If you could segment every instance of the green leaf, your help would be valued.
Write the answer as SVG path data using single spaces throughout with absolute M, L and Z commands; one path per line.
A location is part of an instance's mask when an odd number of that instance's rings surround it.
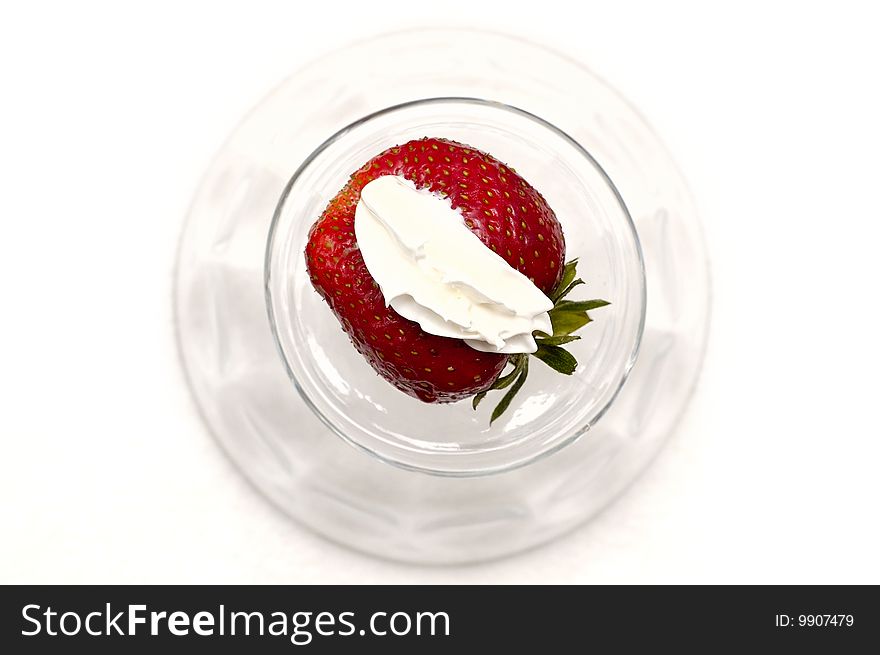
M 545 345 L 539 345 L 538 349 L 533 355 L 555 370 L 566 375 L 571 375 L 575 371 L 578 364 L 576 359 L 567 351 L 559 346 Z
M 549 313 L 553 329 L 553 336 L 556 337 L 569 335 L 587 324 L 592 320 L 586 312 L 571 312 L 554 309 Z
M 593 300 L 581 301 L 561 301 L 557 303 L 554 309 L 569 311 L 588 311 L 610 305 L 608 301 L 597 299 Z
M 475 395 L 472 401 L 473 409 L 476 410 L 478 406 L 483 399 L 487 395 L 488 391 L 503 389 L 510 385 L 515 379 L 522 367 L 522 363 L 526 358 L 522 355 L 514 355 L 508 360 L 514 365 L 514 369 L 509 373 L 496 379 L 489 388 Z
M 514 365 L 514 369 L 508 374 L 497 379 L 490 388 L 492 390 L 497 390 L 505 388 L 511 384 L 519 371 L 522 369 L 523 363 L 526 359 L 523 355 L 515 355 L 510 358 Z
M 609 305 L 607 301 L 598 299 L 582 301 L 573 301 L 563 300 L 575 287 L 586 283 L 577 276 L 577 258 L 564 264 L 562 275 L 559 283 L 550 295 L 555 307 L 549 311 L 552 327 L 552 335 L 539 331 L 532 332 L 539 348 L 533 355 L 555 370 L 566 375 L 572 375 L 578 366 L 577 360 L 563 346 L 581 338 L 573 333 L 592 321 L 587 311 Z M 509 374 L 500 377 L 487 389 L 475 395 L 472 402 L 475 410 L 490 390 L 504 389 L 510 387 L 493 411 L 490 421 L 490 425 L 508 408 L 513 399 L 525 383 L 528 372 L 529 356 L 524 354 L 510 356 L 509 362 L 515 367 Z
M 551 336 L 540 338 L 535 341 L 539 344 L 559 346 L 566 344 L 581 338 L 580 336 L 572 335 L 565 335 L 563 336 L 557 336 L 553 337 Z
M 557 289 L 563 288 L 567 286 L 575 279 L 579 259 L 575 258 L 564 264 L 563 275 Z
M 551 296 L 551 300 L 555 302 L 562 297 L 562 292 L 566 290 L 572 283 L 575 279 L 578 259 L 573 259 L 564 265 L 562 278 Z
M 557 295 L 556 302 L 559 302 L 563 298 L 569 294 L 574 288 L 585 283 L 582 279 L 578 278 L 566 287 L 562 292 Z
M 523 357 L 521 361 L 523 362 L 520 370 L 520 374 L 511 388 L 504 396 L 493 411 L 490 420 L 490 425 L 505 412 L 513 399 L 525 383 L 528 373 L 528 357 Z

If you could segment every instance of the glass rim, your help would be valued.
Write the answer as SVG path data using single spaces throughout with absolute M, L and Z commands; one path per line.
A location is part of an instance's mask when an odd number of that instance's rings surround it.
M 391 105 L 367 114 L 339 129 L 315 148 L 302 162 L 287 181 L 274 209 L 267 237 L 263 265 L 263 291 L 273 341 L 289 378 L 303 401 L 313 414 L 338 437 L 378 460 L 402 469 L 448 477 L 475 477 L 501 473 L 530 465 L 563 449 L 583 436 L 610 408 L 624 386 L 638 357 L 646 321 L 647 293 L 645 265 L 641 243 L 631 214 L 618 188 L 602 166 L 586 148 L 565 131 L 538 115 L 510 104 L 471 96 L 437 96 L 417 99 Z M 593 166 L 612 193 L 621 211 L 627 230 L 635 245 L 638 265 L 639 311 L 638 324 L 628 356 L 622 368 L 618 382 L 606 401 L 592 416 L 584 420 L 582 424 L 567 430 L 567 436 L 525 457 L 495 466 L 486 466 L 457 470 L 419 466 L 385 454 L 351 437 L 316 405 L 303 387 L 286 354 L 278 328 L 278 322 L 273 305 L 271 286 L 271 267 L 274 257 L 277 231 L 285 204 L 295 184 L 312 163 L 327 149 L 353 130 L 374 119 L 411 107 L 445 103 L 462 103 L 502 109 L 532 120 L 551 131 L 570 145 Z M 445 457 L 453 459 L 466 459 L 472 452 L 444 452 Z M 427 453 L 422 449 L 398 446 L 406 450 Z M 496 448 L 499 452 L 505 450 L 504 445 Z

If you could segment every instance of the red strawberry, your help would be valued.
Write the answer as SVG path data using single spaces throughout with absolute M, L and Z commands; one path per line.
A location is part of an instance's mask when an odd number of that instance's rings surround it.
M 491 388 L 509 360 L 507 355 L 476 352 L 461 340 L 430 335 L 385 305 L 385 299 L 364 264 L 354 233 L 354 217 L 361 190 L 367 183 L 382 175 L 400 175 L 421 187 L 449 198 L 453 207 L 460 211 L 468 228 L 487 246 L 524 274 L 548 296 L 554 293 L 564 272 L 565 243 L 558 219 L 540 194 L 510 167 L 470 146 L 443 139 L 423 138 L 386 150 L 366 163 L 331 201 L 311 229 L 305 255 L 312 284 L 330 306 L 354 344 L 380 375 L 404 392 L 429 403 L 454 402 Z

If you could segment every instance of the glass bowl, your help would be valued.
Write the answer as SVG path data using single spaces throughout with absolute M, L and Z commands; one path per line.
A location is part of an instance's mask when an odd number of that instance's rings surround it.
M 631 107 L 578 63 L 543 48 L 504 35 L 448 30 L 395 33 L 354 45 L 313 63 L 283 83 L 243 121 L 215 159 L 196 196 L 181 240 L 175 298 L 180 353 L 190 386 L 207 425 L 234 462 L 259 489 L 290 516 L 337 541 L 387 558 L 447 564 L 496 557 L 545 542 L 591 517 L 630 483 L 657 451 L 686 404 L 702 359 L 708 314 L 708 275 L 700 229 L 684 182 L 655 136 Z M 562 223 L 569 257 L 580 257 L 578 297 L 605 298 L 613 304 L 597 311 L 572 350 L 580 364 L 574 376 L 564 377 L 535 361 L 525 387 L 505 415 L 489 428 L 490 396 L 476 413 L 467 402 L 432 406 L 404 395 L 379 378 L 356 351 L 307 278 L 303 254 L 308 228 L 355 168 L 384 148 L 423 136 L 448 137 L 484 150 L 513 166 L 545 196 Z
M 271 325 L 290 376 L 306 402 L 336 434 L 388 462 L 411 469 L 450 475 L 479 475 L 518 467 L 561 447 L 583 434 L 609 407 L 634 363 L 643 327 L 645 300 L 643 263 L 634 226 L 615 188 L 599 165 L 577 143 L 555 127 L 519 109 L 489 101 L 465 98 L 439 98 L 421 100 L 385 109 L 340 130 L 317 149 L 296 172 L 283 193 L 270 232 L 266 264 L 267 297 Z M 579 275 L 591 282 L 576 292 L 613 301 L 611 306 L 594 312 L 597 320 L 581 331 L 583 339 L 569 348 L 581 364 L 573 376 L 563 376 L 534 361 L 526 387 L 503 416 L 489 427 L 492 398 L 476 413 L 468 401 L 449 405 L 429 405 L 403 394 L 381 379 L 355 349 L 309 280 L 303 255 L 310 226 L 351 174 L 376 153 L 422 135 L 443 136 L 489 152 L 512 166 L 543 193 L 563 225 L 569 257 L 579 256 Z

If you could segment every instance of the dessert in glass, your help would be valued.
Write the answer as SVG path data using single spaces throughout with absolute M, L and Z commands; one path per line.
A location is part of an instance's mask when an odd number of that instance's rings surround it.
M 620 493 L 655 455 L 686 404 L 702 359 L 708 313 L 708 276 L 699 226 L 684 182 L 655 136 L 626 101 L 573 60 L 504 35 L 430 29 L 389 35 L 329 55 L 292 76 L 253 111 L 221 150 L 195 198 L 181 244 L 176 293 L 179 342 L 188 380 L 206 423 L 236 465 L 272 501 L 296 520 L 339 542 L 381 556 L 410 561 L 444 563 L 494 558 L 545 542 L 587 520 Z M 354 60 L 372 74 L 353 80 L 343 74 Z

